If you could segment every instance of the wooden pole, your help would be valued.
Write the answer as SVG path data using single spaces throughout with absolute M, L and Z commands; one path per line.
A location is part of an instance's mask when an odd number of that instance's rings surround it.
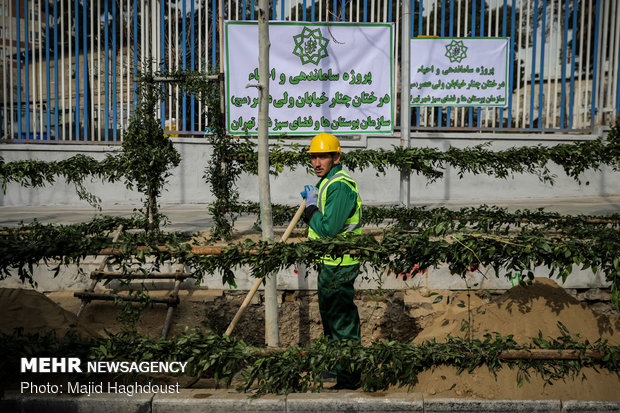
M 259 84 L 258 143 L 258 172 L 261 216 L 262 238 L 264 242 L 273 243 L 272 209 L 270 196 L 268 124 L 269 114 L 269 51 L 270 47 L 269 32 L 269 0 L 260 0 L 258 11 L 259 53 Z M 277 288 L 277 280 L 275 275 L 265 278 L 265 339 L 268 346 L 273 347 L 279 347 Z
M 123 224 L 120 224 L 117 229 L 113 237 L 112 243 L 117 242 L 123 230 Z M 84 310 L 89 300 L 82 300 L 81 304 L 77 312 L 76 317 L 79 318 Z M 103 271 L 107 265 L 109 261 L 109 256 L 104 257 L 97 270 L 98 271 Z M 93 292 L 98 280 L 93 279 L 87 292 Z

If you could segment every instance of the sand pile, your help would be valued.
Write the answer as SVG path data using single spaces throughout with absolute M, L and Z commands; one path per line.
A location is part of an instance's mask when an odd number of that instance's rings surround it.
M 63 337 L 70 331 L 74 331 L 84 337 L 94 337 L 98 335 L 85 325 L 81 325 L 74 313 L 68 312 L 41 293 L 33 290 L 6 288 L 0 288 L 0 307 L 2 311 L 2 317 L 0 317 L 0 331 L 7 334 L 11 334 L 15 328 L 23 328 L 23 333 L 46 332 L 54 331 L 58 337 Z
M 563 334 L 557 323 L 562 323 L 572 335 L 579 335 L 579 341 L 587 340 L 593 342 L 600 338 L 608 339 L 610 344 L 620 345 L 620 320 L 598 315 L 570 295 L 553 281 L 549 279 L 535 279 L 532 285 L 526 287 L 516 286 L 488 304 L 471 294 L 471 321 L 473 337 L 482 339 L 485 334 L 497 332 L 505 336 L 511 334 L 518 343 L 528 343 L 541 332 L 544 338 L 556 338 Z M 616 375 L 604 369 L 597 371 L 591 368 L 583 368 L 577 377 L 568 377 L 550 384 L 531 370 L 529 380 L 525 380 L 522 386 L 518 387 L 518 371 L 505 366 L 494 375 L 485 367 L 478 368 L 471 374 L 463 372 L 459 375 L 454 367 L 441 366 L 418 375 L 418 383 L 410 391 L 423 393 L 430 397 L 449 398 L 535 400 L 541 399 L 580 400 L 620 400 L 620 381 Z M 419 342 L 432 338 L 444 342 L 447 336 L 467 337 L 467 330 L 462 331 L 462 324 L 469 321 L 467 308 L 450 305 L 445 312 L 436 314 L 434 319 L 427 324 L 414 341 Z M 461 293 L 453 303 L 467 300 L 467 293 Z
M 471 305 L 471 313 L 472 337 L 482 339 L 485 334 L 498 332 L 503 335 L 512 334 L 517 343 L 528 343 L 541 332 L 545 338 L 563 335 L 557 323 L 562 323 L 572 335 L 579 335 L 580 341 L 586 339 L 593 342 L 600 338 L 608 339 L 611 345 L 620 345 L 620 320 L 596 314 L 584 304 L 575 299 L 551 279 L 536 278 L 530 286 L 518 286 L 511 289 L 494 301 L 486 303 L 472 296 Z M 466 330 L 461 331 L 463 323 L 469 322 L 468 309 L 452 305 L 447 311 L 436 316 L 416 338 L 416 343 L 433 338 L 439 341 L 445 340 L 446 336 L 466 337 Z M 466 294 L 462 293 L 458 299 L 467 304 Z

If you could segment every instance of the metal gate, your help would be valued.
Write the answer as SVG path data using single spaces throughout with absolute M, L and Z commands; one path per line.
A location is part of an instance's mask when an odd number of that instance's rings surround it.
M 252 20 L 256 18 L 256 0 L 49 0 L 0 0 L 0 47 L 2 86 L 0 94 L 0 135 L 3 141 L 119 142 L 133 108 L 136 72 L 145 64 L 161 70 L 197 70 L 205 73 L 219 70 L 219 44 L 218 13 L 231 20 Z M 613 0 L 415 0 L 411 2 L 410 36 L 471 37 L 510 37 L 511 54 L 509 102 L 507 108 L 413 108 L 411 130 L 585 132 L 598 125 L 611 123 L 620 110 L 620 2 Z M 272 0 L 271 20 L 304 21 L 394 22 L 400 34 L 401 3 L 393 0 Z M 172 136 L 203 135 L 208 128 L 203 106 L 176 86 L 168 85 L 169 98 L 161 105 L 161 122 Z M 400 42 L 395 42 L 395 67 L 399 68 Z M 415 50 L 410 57 L 415 62 Z

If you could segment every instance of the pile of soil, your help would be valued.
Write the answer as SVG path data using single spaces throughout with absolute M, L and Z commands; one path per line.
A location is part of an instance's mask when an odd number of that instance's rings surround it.
M 527 343 L 542 333 L 545 338 L 551 337 L 555 338 L 561 335 L 560 322 L 571 334 L 578 335 L 581 341 L 586 340 L 593 342 L 600 338 L 608 340 L 611 345 L 620 345 L 620 319 L 594 313 L 591 309 L 569 294 L 551 279 L 537 278 L 528 286 L 516 286 L 487 304 L 475 295 L 470 296 L 471 316 L 467 308 L 468 297 L 466 292 L 459 293 L 455 300 L 462 306 L 452 305 L 445 312 L 435 317 L 416 337 L 415 341 L 420 342 L 433 338 L 440 341 L 449 335 L 464 337 L 467 330 L 462 328 L 464 323 L 472 327 L 471 334 L 473 338 L 483 339 L 485 334 L 499 333 L 505 336 L 511 334 L 517 343 Z
M 607 339 L 613 345 L 620 345 L 620 319 L 595 313 L 551 280 L 538 278 L 531 286 L 513 288 L 494 298 L 485 293 L 439 292 L 445 298 L 437 303 L 437 296 L 423 290 L 386 291 L 382 294 L 359 290 L 355 295 L 362 322 L 362 335 L 364 345 L 385 339 L 422 341 L 433 338 L 440 342 L 450 336 L 467 337 L 468 330 L 462 328 L 464 322 L 472 326 L 472 338 L 483 338 L 486 333 L 512 334 L 518 343 L 528 343 L 541 332 L 544 338 L 556 338 L 563 334 L 558 322 L 581 340 Z M 422 393 L 429 397 L 450 397 L 484 399 L 547 399 L 620 400 L 620 379 L 605 370 L 584 369 L 579 376 L 548 384 L 534 373 L 521 387 L 517 386 L 517 371 L 504 366 L 495 377 L 485 366 L 470 374 L 466 372 L 459 374 L 452 367 L 440 367 L 420 374 L 418 382 L 410 391 Z M 124 327 L 119 319 L 120 309 L 110 302 L 93 302 L 89 304 L 78 322 L 74 314 L 82 303 L 69 292 L 53 293 L 47 296 L 30 290 L 0 289 L 0 305 L 5 311 L 0 319 L 0 332 L 10 332 L 16 327 L 24 327 L 25 331 L 52 330 L 61 336 L 71 329 L 88 336 L 118 331 Z M 212 330 L 219 333 L 224 331 L 245 297 L 245 292 L 231 291 L 194 290 L 181 292 L 181 303 L 175 310 L 171 335 L 181 331 L 186 326 Z M 304 344 L 322 334 L 316 293 L 286 291 L 281 294 L 280 313 L 280 337 L 282 346 Z M 264 345 L 264 308 L 261 294 L 257 294 L 232 335 L 252 344 Z M 165 305 L 144 309 L 135 325 L 140 332 L 155 338 L 159 337 L 166 312 Z
M 63 337 L 71 331 L 75 332 L 84 337 L 95 337 L 99 334 L 93 330 L 82 320 L 78 320 L 75 314 L 64 309 L 49 298 L 42 294 L 33 290 L 9 288 L 0 288 L 0 308 L 2 308 L 2 316 L 0 320 L 0 332 L 10 334 L 16 329 L 21 328 L 25 334 L 40 332 L 54 332 L 57 337 Z
M 468 330 L 462 328 L 464 322 L 473 327 L 471 333 L 473 338 L 483 339 L 485 334 L 513 335 L 517 343 L 529 343 L 541 333 L 544 339 L 555 339 L 563 334 L 560 324 L 580 341 L 588 340 L 592 343 L 599 339 L 605 339 L 612 345 L 620 345 L 620 319 L 595 313 L 550 279 L 535 279 L 531 286 L 516 286 L 487 304 L 475 296 L 470 296 L 471 313 L 466 309 L 452 305 L 445 313 L 435 315 L 413 341 L 420 342 L 434 338 L 438 341 L 444 341 L 448 336 L 467 337 Z M 530 378 L 518 387 L 518 371 L 504 366 L 495 376 L 485 367 L 478 369 L 471 374 L 464 372 L 458 375 L 456 369 L 444 366 L 421 373 L 412 391 L 428 394 L 433 397 L 458 397 L 478 399 L 541 399 L 620 400 L 620 380 L 618 376 L 605 370 L 596 371 L 590 368 L 583 369 L 577 377 L 568 377 L 563 381 L 556 381 L 550 384 L 532 371 Z M 467 293 L 462 292 L 453 302 L 467 303 Z

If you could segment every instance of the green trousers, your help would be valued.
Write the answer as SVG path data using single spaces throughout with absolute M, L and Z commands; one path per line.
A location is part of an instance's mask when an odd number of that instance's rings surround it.
M 335 340 L 354 340 L 361 341 L 360 326 L 360 320 L 357 307 L 354 302 L 354 282 L 359 273 L 359 264 L 345 266 L 332 266 L 326 265 L 322 266 L 318 278 L 318 291 L 319 307 L 325 336 Z M 337 381 L 342 386 L 354 388 L 359 386 L 360 380 L 360 372 L 350 372 L 338 365 L 336 369 Z

